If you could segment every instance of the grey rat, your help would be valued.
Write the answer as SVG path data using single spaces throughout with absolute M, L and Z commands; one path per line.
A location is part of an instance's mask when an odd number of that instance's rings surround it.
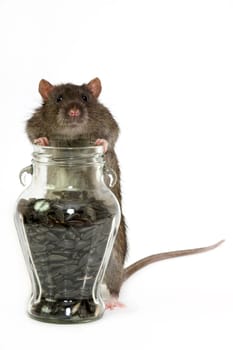
M 37 108 L 31 118 L 27 121 L 26 128 L 26 132 L 31 142 L 45 146 L 53 146 L 72 147 L 81 145 L 86 142 L 91 142 L 97 145 L 103 145 L 106 164 L 116 172 L 118 179 L 117 183 L 112 190 L 118 200 L 121 208 L 120 168 L 114 147 L 119 135 L 119 128 L 116 121 L 108 109 L 102 104 L 98 100 L 102 87 L 99 79 L 95 78 L 87 84 L 80 85 L 68 84 L 53 85 L 43 79 L 39 82 L 39 91 L 43 99 L 43 104 Z M 154 262 L 175 257 L 205 252 L 215 248 L 220 245 L 223 241 L 207 247 L 193 249 L 174 251 L 152 255 L 140 260 L 126 268 L 124 268 L 125 259 L 127 254 L 127 247 L 126 226 L 123 212 L 118 232 L 107 269 L 105 275 L 105 282 L 111 296 L 110 300 L 106 303 L 106 307 L 111 308 L 121 304 L 117 301 L 122 283 L 134 273 L 145 266 Z

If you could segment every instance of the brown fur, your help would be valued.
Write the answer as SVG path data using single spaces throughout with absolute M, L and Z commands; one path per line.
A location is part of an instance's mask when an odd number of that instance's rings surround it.
M 108 109 L 97 100 L 101 90 L 101 84 L 99 79 L 95 78 L 88 83 L 80 86 L 71 84 L 63 84 L 54 86 L 45 80 L 41 80 L 39 87 L 39 91 L 43 99 L 43 104 L 35 112 L 27 122 L 26 131 L 31 142 L 41 137 L 46 137 L 49 141 L 49 145 L 53 146 L 72 147 L 82 145 L 86 142 L 93 143 L 98 139 L 104 139 L 108 141 L 108 150 L 105 156 L 107 165 L 117 172 L 118 181 L 112 190 L 118 200 L 121 208 L 120 170 L 118 160 L 114 150 L 114 147 L 119 135 L 119 128 L 115 120 Z M 149 264 L 161 260 L 175 257 L 204 252 L 215 248 L 224 241 L 208 247 L 172 252 L 162 253 L 144 258 L 125 269 L 124 264 L 127 252 L 126 226 L 124 217 L 122 212 L 122 216 L 119 229 L 106 272 L 105 277 L 105 281 L 112 296 L 118 297 L 122 283 L 135 272 Z M 68 111 L 72 109 L 79 110 L 80 114 L 79 119 L 75 121 L 75 127 L 71 129 L 67 115 Z
M 101 90 L 100 81 L 93 79 L 90 83 L 79 86 L 71 84 L 65 84 L 54 86 L 43 79 L 39 85 L 39 91 L 43 98 L 43 104 L 35 112 L 27 122 L 26 127 L 27 134 L 31 142 L 40 137 L 47 137 L 51 146 L 76 146 L 83 142 L 87 141 L 94 144 L 95 140 L 99 138 L 108 140 L 108 150 L 105 156 L 106 164 L 116 172 L 118 179 L 117 183 L 112 190 L 121 205 L 120 169 L 117 157 L 115 153 L 114 148 L 116 142 L 119 134 L 119 128 L 115 120 L 107 108 L 98 102 L 97 98 Z M 122 213 L 122 216 L 119 229 L 105 277 L 106 283 L 111 294 L 118 295 L 124 278 L 124 270 L 123 268 L 127 251 L 126 228 L 124 217 Z M 66 113 L 73 105 L 81 110 L 82 121 L 73 134 L 68 130 L 64 134 L 64 122 Z M 63 96 L 61 103 L 57 102 L 58 96 Z M 82 100 L 82 95 L 87 96 L 88 102 Z

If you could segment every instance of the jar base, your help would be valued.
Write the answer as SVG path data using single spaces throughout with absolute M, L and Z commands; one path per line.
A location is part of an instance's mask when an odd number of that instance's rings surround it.
M 64 324 L 85 323 L 93 321 L 100 319 L 103 315 L 104 311 L 104 307 L 101 303 L 96 305 L 92 299 L 88 299 L 78 300 L 71 299 L 55 300 L 51 299 L 41 298 L 40 302 L 30 303 L 28 310 L 28 314 L 32 319 L 48 323 Z

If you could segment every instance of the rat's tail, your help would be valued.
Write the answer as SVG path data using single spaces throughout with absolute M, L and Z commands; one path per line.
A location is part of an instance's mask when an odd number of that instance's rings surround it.
M 130 276 L 142 268 L 152 263 L 167 259 L 189 255 L 206 252 L 216 248 L 224 242 L 224 240 L 221 240 L 215 244 L 205 247 L 192 249 L 182 250 L 173 251 L 161 253 L 149 256 L 138 261 L 129 266 L 129 267 L 125 268 L 124 273 L 124 280 L 128 279 Z

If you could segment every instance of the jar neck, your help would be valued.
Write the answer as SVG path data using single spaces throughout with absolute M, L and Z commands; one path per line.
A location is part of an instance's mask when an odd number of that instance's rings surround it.
M 104 183 L 103 178 L 103 172 L 104 162 L 102 146 L 90 147 L 61 148 L 53 147 L 47 147 L 35 146 L 33 154 L 33 184 L 37 186 L 45 186 L 48 190 L 63 191 L 71 190 L 69 191 L 92 189 L 96 188 L 102 183 Z
M 78 165 L 89 166 L 97 164 L 104 164 L 104 155 L 102 146 L 78 147 L 46 147 L 42 146 L 34 145 L 33 154 L 33 160 L 38 163 L 50 165 L 60 165 L 67 166 Z

